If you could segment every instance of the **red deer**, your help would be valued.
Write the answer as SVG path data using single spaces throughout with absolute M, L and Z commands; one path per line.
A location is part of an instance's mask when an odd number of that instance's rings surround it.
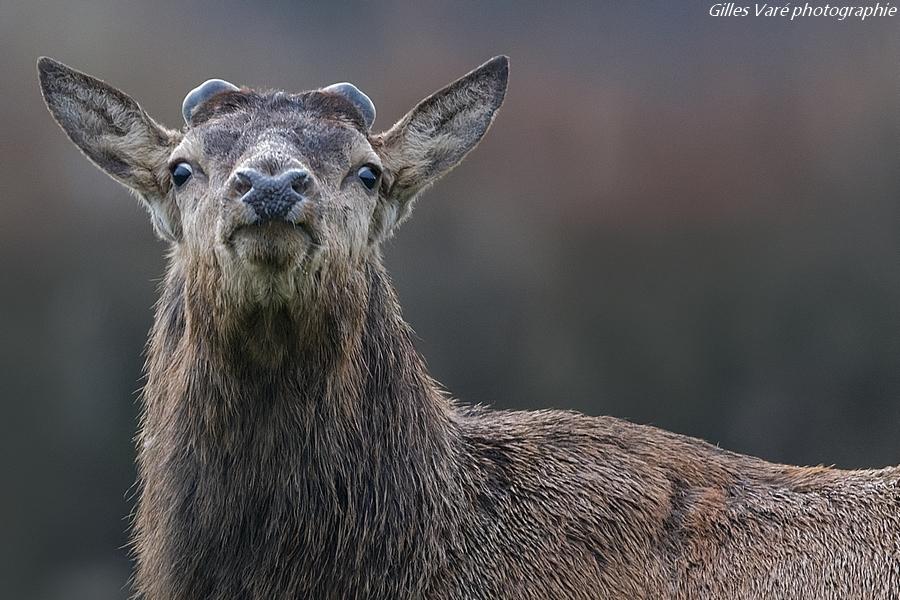
M 386 132 L 373 133 L 374 104 L 351 83 L 304 92 L 256 91 L 213 79 L 192 91 L 182 104 L 186 124 L 180 132 L 158 125 L 129 95 L 46 57 L 37 63 L 44 97 L 57 123 L 92 162 L 142 198 L 157 232 L 170 246 L 168 267 L 149 344 L 138 449 L 139 497 L 133 536 L 136 595 L 149 600 L 342 598 L 631 599 L 757 598 L 810 600 L 900 598 L 900 470 L 851 470 L 784 466 L 729 452 L 692 438 L 608 417 L 590 417 L 566 411 L 505 412 L 461 404 L 443 392 L 425 369 L 382 263 L 381 245 L 409 215 L 417 195 L 465 158 L 489 128 L 507 90 L 508 61 L 499 56 L 423 100 Z

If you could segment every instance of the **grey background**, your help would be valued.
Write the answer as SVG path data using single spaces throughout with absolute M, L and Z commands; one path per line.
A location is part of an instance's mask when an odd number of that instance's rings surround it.
M 183 93 L 209 77 L 297 91 L 349 79 L 368 93 L 380 108 L 376 127 L 386 128 L 419 99 L 497 53 L 512 59 L 509 99 L 480 149 L 427 195 L 386 252 L 404 307 L 435 376 L 463 400 L 518 408 L 565 407 L 653 424 L 776 461 L 856 467 L 900 463 L 900 285 L 898 21 L 714 19 L 703 2 L 375 2 L 54 2 L 0 1 L 0 445 L 0 597 L 42 600 L 125 598 L 130 566 L 124 549 L 134 476 L 133 447 L 143 347 L 165 252 L 136 201 L 85 161 L 52 122 L 41 103 L 33 63 L 43 53 L 102 78 L 135 96 L 157 119 L 177 127 Z

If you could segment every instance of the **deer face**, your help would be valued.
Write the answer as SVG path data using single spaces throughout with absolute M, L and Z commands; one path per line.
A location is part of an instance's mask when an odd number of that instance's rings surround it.
M 175 259 L 212 268 L 225 288 L 260 301 L 276 297 L 295 297 L 333 272 L 349 276 L 363 271 L 365 261 L 378 256 L 378 246 L 407 217 L 419 192 L 451 169 L 481 140 L 506 94 L 507 58 L 499 56 L 422 101 L 388 131 L 373 135 L 374 107 L 365 95 L 348 83 L 297 94 L 244 90 L 215 79 L 190 92 L 183 105 L 186 126 L 179 132 L 158 125 L 130 97 L 98 80 L 46 58 L 38 61 L 42 90 L 50 111 L 71 139 L 97 166 L 138 194 L 149 210 L 158 235 L 175 246 Z
M 181 222 L 181 242 L 191 254 L 212 253 L 219 267 L 234 279 L 254 278 L 262 282 L 286 278 L 300 282 L 329 268 L 356 269 L 373 247 L 372 231 L 376 206 L 386 193 L 382 188 L 386 181 L 382 158 L 375 150 L 360 110 L 343 96 L 331 92 L 315 91 L 291 96 L 280 92 L 264 94 L 247 91 L 220 92 L 196 108 L 182 139 L 169 155 L 167 167 L 172 177 L 172 192 Z

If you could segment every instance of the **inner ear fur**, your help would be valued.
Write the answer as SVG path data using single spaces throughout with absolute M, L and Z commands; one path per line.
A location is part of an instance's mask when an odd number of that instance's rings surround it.
M 138 194 L 150 211 L 155 228 L 161 237 L 172 241 L 180 237 L 180 219 L 170 192 L 171 182 L 167 172 L 168 155 L 180 141 L 181 135 L 158 124 L 128 95 L 100 80 L 80 72 L 52 59 L 44 57 L 38 60 L 38 70 L 43 97 L 53 117 L 74 144 L 97 166 L 112 177 Z
M 372 236 L 376 238 L 389 236 L 393 228 L 408 217 L 417 194 L 454 168 L 480 141 L 490 126 L 505 97 L 508 79 L 508 56 L 498 56 L 424 99 L 391 128 L 375 137 L 375 142 L 380 149 L 385 167 L 390 176 L 391 184 L 377 211 Z

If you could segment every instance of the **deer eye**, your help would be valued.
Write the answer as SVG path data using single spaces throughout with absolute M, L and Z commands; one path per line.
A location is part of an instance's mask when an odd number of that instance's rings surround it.
M 357 176 L 366 188 L 371 191 L 377 186 L 381 174 L 378 168 L 373 165 L 365 165 L 359 169 Z
M 176 187 L 180 187 L 186 183 L 191 177 L 193 173 L 192 167 L 187 162 L 180 162 L 172 167 L 171 172 L 172 179 Z

